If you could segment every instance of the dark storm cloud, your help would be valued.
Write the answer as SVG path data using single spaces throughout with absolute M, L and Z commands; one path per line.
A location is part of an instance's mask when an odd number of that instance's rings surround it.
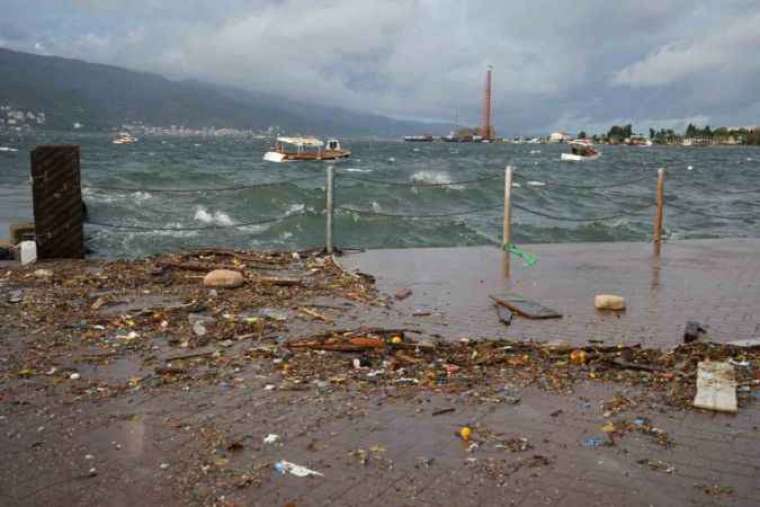
M 474 123 L 478 120 L 483 69 L 490 63 L 495 67 L 494 104 L 498 131 L 508 135 L 557 129 L 601 129 L 612 121 L 633 122 L 642 129 L 651 126 L 677 126 L 686 121 L 737 124 L 757 123 L 760 105 L 753 88 L 760 75 L 760 3 L 753 1 L 698 2 L 681 0 L 642 2 L 515 0 L 506 1 L 460 0 L 288 0 L 254 1 L 232 0 L 133 0 L 127 3 L 113 0 L 4 0 L 0 43 L 20 49 L 93 60 L 160 72 L 173 77 L 192 77 L 406 118 L 453 120 L 457 111 L 462 122 Z

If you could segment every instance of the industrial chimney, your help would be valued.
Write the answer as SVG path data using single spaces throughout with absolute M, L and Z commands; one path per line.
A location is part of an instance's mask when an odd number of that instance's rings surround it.
M 481 135 L 483 140 L 492 140 L 493 131 L 491 121 L 491 97 L 492 75 L 492 66 L 488 65 L 486 73 L 484 91 L 482 116 Z

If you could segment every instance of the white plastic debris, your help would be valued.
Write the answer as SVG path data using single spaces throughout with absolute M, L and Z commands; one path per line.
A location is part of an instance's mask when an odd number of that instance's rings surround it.
M 318 476 L 324 476 L 324 474 L 310 469 L 303 466 L 299 465 L 282 460 L 275 464 L 275 469 L 282 474 L 289 473 L 292 475 L 299 477 Z
M 266 444 L 273 444 L 278 441 L 280 437 L 276 434 L 270 433 L 263 439 L 263 443 Z
M 69 379 L 72 380 L 79 380 L 81 377 L 79 373 L 73 373 L 69 375 Z
M 19 245 L 20 252 L 20 256 L 21 264 L 26 265 L 35 262 L 37 259 L 37 246 L 35 241 L 22 241 Z
M 161 463 L 160 465 L 160 469 L 163 470 L 167 470 L 169 468 L 169 464 L 167 463 Z
M 726 362 L 717 362 L 705 361 L 698 363 L 697 382 L 697 392 L 693 404 L 697 408 L 734 413 L 737 412 L 736 382 L 734 366 Z

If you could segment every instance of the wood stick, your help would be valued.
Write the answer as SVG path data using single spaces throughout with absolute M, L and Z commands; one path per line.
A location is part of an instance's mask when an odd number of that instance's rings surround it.
M 661 238 L 664 213 L 664 168 L 660 168 L 658 171 L 658 176 L 656 194 L 656 211 L 654 225 L 654 254 L 659 257 L 661 250 Z
M 510 257 L 509 246 L 511 239 L 511 200 L 512 176 L 512 166 L 506 166 L 505 173 L 504 202 L 502 241 L 502 270 L 505 277 L 510 277 Z

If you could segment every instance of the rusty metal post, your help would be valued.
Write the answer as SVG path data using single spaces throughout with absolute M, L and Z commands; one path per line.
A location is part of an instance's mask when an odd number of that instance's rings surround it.
M 43 259 L 68 258 L 83 258 L 85 253 L 83 228 L 84 208 L 81 194 L 80 175 L 80 153 L 79 146 L 73 145 L 37 146 L 31 153 L 31 165 L 33 204 L 38 258 Z
M 658 170 L 658 176 L 656 192 L 656 211 L 654 223 L 654 255 L 659 256 L 661 251 L 662 233 L 662 229 L 664 218 L 664 184 L 665 172 L 663 167 Z

